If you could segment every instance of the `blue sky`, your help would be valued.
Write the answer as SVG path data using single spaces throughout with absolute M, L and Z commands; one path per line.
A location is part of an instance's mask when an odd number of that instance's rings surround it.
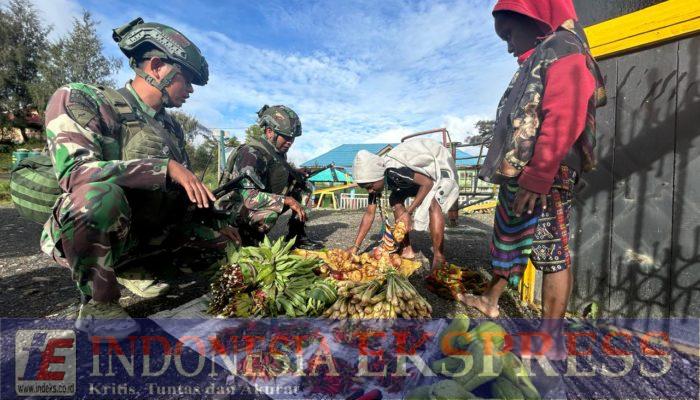
M 290 151 L 290 159 L 300 163 L 343 143 L 396 142 L 404 135 L 420 130 L 447 127 L 454 139 L 460 140 L 473 131 L 473 123 L 479 119 L 493 117 L 499 99 L 516 67 L 515 59 L 507 53 L 505 44 L 494 34 L 491 13 L 494 0 L 424 1 L 375 0 L 367 1 L 334 0 L 306 1 L 200 1 L 172 0 L 165 2 L 78 0 L 33 0 L 47 23 L 54 25 L 53 38 L 68 31 L 73 17 L 79 16 L 84 7 L 100 21 L 99 29 L 106 53 L 119 56 L 118 48 L 111 38 L 111 29 L 139 16 L 146 20 L 169 24 L 181 31 L 201 48 L 210 65 L 210 81 L 206 87 L 198 87 L 183 109 L 211 128 L 227 128 L 233 134 L 241 136 L 245 128 L 255 121 L 255 112 L 264 104 L 285 104 L 296 110 L 301 117 L 304 133 Z M 126 63 L 114 79 L 121 84 L 132 75 Z

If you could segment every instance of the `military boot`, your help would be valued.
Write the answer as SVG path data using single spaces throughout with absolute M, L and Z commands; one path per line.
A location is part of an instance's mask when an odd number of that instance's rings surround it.
M 86 333 L 90 336 L 109 336 L 121 340 L 139 331 L 140 328 L 137 322 L 129 316 L 127 312 L 116 302 L 98 302 L 92 300 L 81 305 L 75 324 L 76 329 Z
M 160 296 L 164 294 L 169 290 L 170 286 L 167 282 L 162 281 L 149 272 L 141 268 L 134 267 L 126 270 L 116 270 L 117 281 L 131 292 L 136 295 L 142 298 L 152 298 Z
M 320 250 L 324 248 L 324 242 L 312 239 L 307 236 L 304 222 L 299 221 L 295 216 L 290 219 L 288 225 L 289 229 L 288 233 L 284 239 L 288 241 L 296 237 L 294 247 L 306 250 Z

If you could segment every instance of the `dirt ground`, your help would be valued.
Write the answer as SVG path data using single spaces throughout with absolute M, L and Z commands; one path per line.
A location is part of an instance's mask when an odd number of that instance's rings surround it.
M 11 205 L 2 205 L 0 209 L 0 298 L 0 317 L 13 317 L 73 316 L 79 303 L 79 298 L 68 269 L 57 266 L 50 258 L 42 253 L 39 246 L 41 226 L 21 218 Z M 459 228 L 447 230 L 445 247 L 447 260 L 463 267 L 481 270 L 485 278 L 488 258 L 488 239 L 490 234 L 492 215 L 478 214 L 467 217 L 460 217 Z M 187 274 L 177 273 L 172 279 L 173 289 L 165 296 L 155 299 L 141 299 L 122 288 L 122 303 L 133 317 L 145 317 L 154 313 L 176 307 L 202 295 L 208 288 L 208 280 L 199 274 Z M 357 211 L 337 211 L 313 210 L 307 231 L 313 238 L 326 240 L 326 246 L 330 248 L 340 247 L 345 248 L 352 244 L 362 213 Z M 433 317 L 451 316 L 463 311 L 473 316 L 481 316 L 475 309 L 466 310 L 462 305 L 441 299 L 426 290 L 423 281 L 428 270 L 426 265 L 410 279 L 434 307 Z M 516 317 L 531 316 L 532 311 L 519 305 L 512 293 L 502 298 L 501 306 L 504 316 Z M 414 232 L 412 238 L 415 248 L 429 258 L 432 254 L 428 233 Z M 276 237 L 285 234 L 287 215 L 280 219 L 271 236 Z M 379 218 L 369 235 L 374 239 L 379 238 Z

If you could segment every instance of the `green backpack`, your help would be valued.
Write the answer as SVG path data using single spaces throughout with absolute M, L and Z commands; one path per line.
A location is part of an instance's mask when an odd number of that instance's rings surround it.
M 14 167 L 11 173 L 10 192 L 12 201 L 21 216 L 27 219 L 43 224 L 50 218 L 57 199 L 62 193 L 50 157 L 44 154 L 23 159 Z M 120 121 L 129 129 L 134 129 L 139 126 L 131 108 L 115 90 L 105 90 L 107 99 L 117 111 Z
M 23 159 L 13 169 L 11 173 L 10 192 L 12 201 L 21 216 L 30 220 L 43 224 L 50 218 L 54 204 L 62 192 L 57 180 L 50 158 L 46 155 L 39 155 Z

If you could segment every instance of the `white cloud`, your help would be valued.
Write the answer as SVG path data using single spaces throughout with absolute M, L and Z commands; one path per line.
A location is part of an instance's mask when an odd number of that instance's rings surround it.
M 48 24 L 52 25 L 53 29 L 49 36 L 50 40 L 56 40 L 70 31 L 73 25 L 74 18 L 81 18 L 83 9 L 76 0 L 32 0 L 42 19 Z
M 299 2 L 295 3 L 270 1 L 259 5 L 263 19 L 260 24 L 294 36 L 298 41 L 285 43 L 247 42 L 245 34 L 229 36 L 204 24 L 193 25 L 194 18 L 186 19 L 180 13 L 160 12 L 133 6 L 129 15 L 142 15 L 146 21 L 157 21 L 174 26 L 199 45 L 210 64 L 210 83 L 198 88 L 183 109 L 209 127 L 230 128 L 240 138 L 245 128 L 256 121 L 255 111 L 264 104 L 285 104 L 296 110 L 302 119 L 304 133 L 290 150 L 289 158 L 299 163 L 344 143 L 381 142 L 398 142 L 403 136 L 420 130 L 447 127 L 454 140 L 463 140 L 478 119 L 492 118 L 499 97 L 516 65 L 492 30 L 489 3 L 481 0 L 405 2 L 401 0 L 351 2 Z M 112 28 L 128 21 L 124 15 L 99 14 L 96 10 L 95 17 L 103 22 L 98 29 L 108 54 L 117 55 L 119 51 L 110 38 Z M 55 10 L 54 2 L 69 10 L 75 10 L 77 2 L 70 0 L 33 0 L 48 10 Z M 133 75 L 126 66 L 116 76 L 119 83 Z
M 381 132 L 366 140 L 365 143 L 400 143 L 402 138 L 414 132 L 415 131 L 406 127 L 397 127 Z
M 451 115 L 445 116 L 443 125 L 447 128 L 450 133 L 453 140 L 462 142 L 466 137 L 478 133 L 474 124 L 480 120 L 488 120 L 493 119 L 493 116 L 482 114 L 484 115 L 467 115 L 463 117 L 459 117 Z

